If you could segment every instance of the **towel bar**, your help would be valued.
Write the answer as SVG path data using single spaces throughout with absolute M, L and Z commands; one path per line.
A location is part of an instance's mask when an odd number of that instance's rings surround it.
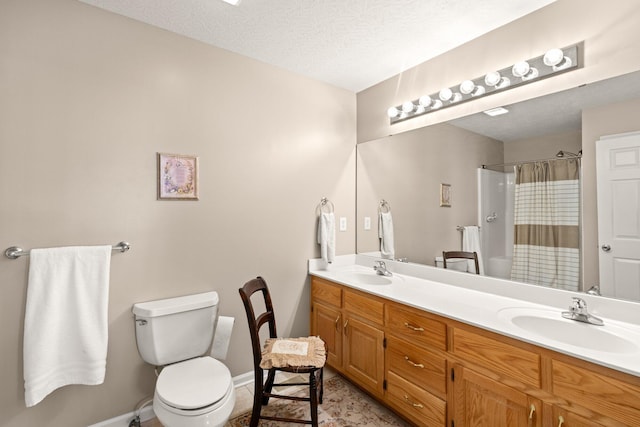
M 464 226 L 458 226 L 455 228 L 459 231 L 463 231 L 464 230 Z M 481 226 L 478 226 L 479 231 L 481 228 Z
M 22 256 L 28 256 L 30 252 L 21 248 L 16 246 L 13 246 L 6 249 L 4 253 L 7 258 L 12 259 L 16 259 Z M 116 251 L 125 252 L 130 249 L 130 243 L 122 241 L 112 246 L 112 250 Z

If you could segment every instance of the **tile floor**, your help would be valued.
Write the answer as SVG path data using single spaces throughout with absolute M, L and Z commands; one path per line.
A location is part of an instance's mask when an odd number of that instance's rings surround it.
M 236 387 L 236 402 L 232 413 L 229 419 L 232 419 L 244 413 L 251 411 L 253 402 L 253 382 L 250 384 Z M 155 418 L 148 420 L 141 423 L 141 427 L 163 427 L 161 423 Z M 276 382 L 285 382 L 295 376 L 296 374 L 279 373 Z M 325 366 L 324 377 L 325 381 L 326 380 L 337 374 L 335 371 Z M 290 393 L 294 390 L 282 389 L 284 390 L 278 390 L 284 393 Z M 281 374 L 286 376 L 280 377 Z

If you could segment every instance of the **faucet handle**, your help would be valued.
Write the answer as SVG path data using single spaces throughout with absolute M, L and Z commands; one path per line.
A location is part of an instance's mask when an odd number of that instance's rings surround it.
M 580 313 L 586 311 L 587 307 L 587 303 L 581 298 L 577 297 L 572 297 L 573 302 L 570 308 L 571 310 L 572 311 Z

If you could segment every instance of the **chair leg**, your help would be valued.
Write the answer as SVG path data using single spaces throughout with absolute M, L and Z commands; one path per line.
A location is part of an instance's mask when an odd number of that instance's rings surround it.
M 266 393 L 270 393 L 272 392 L 272 388 L 275 380 L 275 376 L 276 372 L 275 369 L 270 369 L 268 372 L 267 378 L 263 388 L 263 392 Z M 269 397 L 265 396 L 262 396 L 262 403 L 263 405 L 267 405 L 269 401 Z
M 254 395 L 252 413 L 250 421 L 250 427 L 258 427 L 261 412 L 263 395 L 263 374 L 262 370 L 256 370 L 254 377 Z
M 311 419 L 311 423 L 312 427 L 318 427 L 318 390 L 316 378 L 316 371 L 312 371 L 309 375 L 310 393 L 310 401 Z
M 320 378 L 319 385 L 319 396 L 318 403 L 321 404 L 323 403 L 323 393 L 324 389 L 323 372 L 323 368 L 320 368 L 320 372 L 319 374 Z

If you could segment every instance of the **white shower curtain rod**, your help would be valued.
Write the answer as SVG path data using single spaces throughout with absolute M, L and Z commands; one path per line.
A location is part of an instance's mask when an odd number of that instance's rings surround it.
M 486 165 L 482 164 L 482 169 L 487 169 L 492 168 L 512 166 L 532 163 L 549 161 L 556 160 L 565 160 L 579 158 L 583 157 L 581 151 L 577 154 L 566 152 L 561 150 L 554 158 L 541 159 L 535 160 L 523 161 L 507 163 Z

